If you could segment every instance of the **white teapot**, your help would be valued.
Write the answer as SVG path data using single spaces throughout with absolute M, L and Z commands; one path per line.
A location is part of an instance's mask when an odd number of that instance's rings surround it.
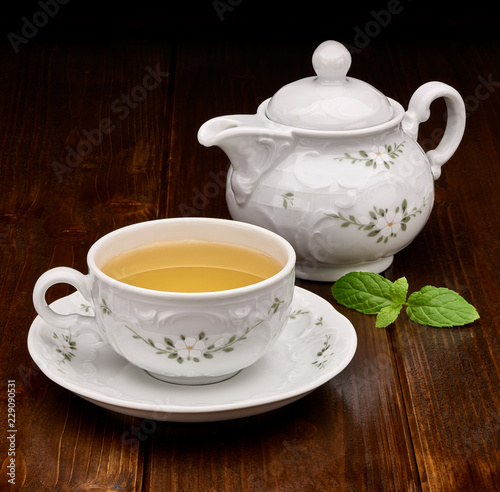
M 440 81 L 423 84 L 413 95 L 406 113 L 399 103 L 385 96 L 367 83 L 346 75 L 351 63 L 351 55 L 343 45 L 334 41 L 326 41 L 315 50 L 312 60 L 317 76 L 305 78 L 285 86 L 259 106 L 256 115 L 237 115 L 217 117 L 204 123 L 198 133 L 199 142 L 206 146 L 217 145 L 225 151 L 231 163 L 227 179 L 226 202 L 233 219 L 259 225 L 280 234 L 292 244 L 297 254 L 296 275 L 303 279 L 333 281 L 350 271 L 382 272 L 392 264 L 393 255 L 408 245 L 423 228 L 432 210 L 434 199 L 434 180 L 440 177 L 442 165 L 453 155 L 463 137 L 466 115 L 464 102 L 456 90 Z M 419 124 L 428 120 L 431 102 L 443 96 L 447 107 L 447 124 L 439 146 L 425 153 L 416 141 Z

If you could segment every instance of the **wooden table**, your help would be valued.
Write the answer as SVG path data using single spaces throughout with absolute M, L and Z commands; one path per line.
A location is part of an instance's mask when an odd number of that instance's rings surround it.
M 47 269 L 64 264 L 85 272 L 88 247 L 106 233 L 128 224 L 163 217 L 196 216 L 229 218 L 223 187 L 229 161 L 220 149 L 199 146 L 196 136 L 200 124 L 217 115 L 254 112 L 258 104 L 287 82 L 311 75 L 310 55 L 327 32 L 290 40 L 226 37 L 229 27 L 217 37 L 124 36 L 106 39 L 71 39 L 64 42 L 43 34 L 21 45 L 15 55 L 11 42 L 2 46 L 0 82 L 0 294 L 1 434 L 6 436 L 9 381 L 15 386 L 15 487 L 30 490 L 274 491 L 387 490 L 479 491 L 500 489 L 500 284 L 497 277 L 500 270 L 500 158 L 498 142 L 500 131 L 500 44 L 497 37 L 428 37 L 414 43 L 409 36 L 393 39 L 373 36 L 363 48 L 352 44 L 357 17 L 343 32 L 354 49 L 351 75 L 367 81 L 405 106 L 415 89 L 428 80 L 441 80 L 457 88 L 466 101 L 468 115 L 464 140 L 436 183 L 436 201 L 429 223 L 411 245 L 398 254 L 385 275 L 392 280 L 406 275 L 412 292 L 428 284 L 454 289 L 478 308 L 481 320 L 462 328 L 432 328 L 415 324 L 403 315 L 387 329 L 375 329 L 374 318 L 341 307 L 330 297 L 331 284 L 298 280 L 296 284 L 328 300 L 355 325 L 359 344 L 352 363 L 339 375 L 298 402 L 266 414 L 223 422 L 187 424 L 145 421 L 99 408 L 51 382 L 30 359 L 25 339 L 36 315 L 30 298 L 35 280 Z M 443 107 L 436 101 L 430 121 L 421 126 L 421 143 L 425 149 L 432 148 L 443 125 Z M 9 442 L 1 438 L 1 483 L 6 484 Z M 48 301 L 67 295 L 72 289 L 62 285 L 50 289 Z M 225 15 L 237 17 L 238 1 Z M 134 446 L 123 438 L 135 434 Z

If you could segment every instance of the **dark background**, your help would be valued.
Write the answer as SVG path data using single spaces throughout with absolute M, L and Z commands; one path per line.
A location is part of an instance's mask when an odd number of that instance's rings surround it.
M 451 38 L 472 40 L 497 36 L 500 30 L 500 18 L 495 2 L 440 2 L 436 0 L 331 1 L 207 0 L 177 0 L 173 2 L 154 2 L 147 0 L 131 2 L 85 0 L 65 0 L 66 4 L 55 4 L 56 0 L 26 0 L 2 6 L 1 25 L 2 41 L 9 43 L 8 33 L 21 34 L 25 19 L 32 22 L 36 13 L 42 10 L 42 4 L 47 4 L 47 9 L 58 9 L 38 30 L 32 41 L 39 43 L 48 40 L 94 40 L 104 41 L 108 38 L 126 37 L 172 39 L 202 39 L 241 40 L 274 42 L 306 39 L 311 42 L 333 39 L 353 44 L 357 35 L 357 41 L 362 43 L 361 33 L 368 33 L 368 40 L 400 39 L 405 40 Z M 381 22 L 388 22 L 387 26 L 380 27 Z M 43 15 L 38 19 L 43 24 Z M 379 13 L 380 19 L 374 21 Z

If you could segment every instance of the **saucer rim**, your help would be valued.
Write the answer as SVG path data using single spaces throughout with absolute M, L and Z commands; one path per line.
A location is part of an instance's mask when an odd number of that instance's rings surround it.
M 283 393 L 277 393 L 256 399 L 247 399 L 232 403 L 217 404 L 192 407 L 188 406 L 184 407 L 177 404 L 165 404 L 138 402 L 131 400 L 124 400 L 119 398 L 98 393 L 91 389 L 79 387 L 75 382 L 69 381 L 50 370 L 45 360 L 37 353 L 35 337 L 44 324 L 51 325 L 37 316 L 30 326 L 27 343 L 30 355 L 45 376 L 58 385 L 85 399 L 97 405 L 117 407 L 115 411 L 131 415 L 125 411 L 130 410 L 142 412 L 159 412 L 166 413 L 170 417 L 177 415 L 206 415 L 224 412 L 235 412 L 246 409 L 274 405 L 284 401 L 283 406 L 293 402 L 310 393 L 330 380 L 344 370 L 351 361 L 357 349 L 357 335 L 353 325 L 346 317 L 337 311 L 333 305 L 323 298 L 305 288 L 294 286 L 294 299 L 297 292 L 317 303 L 321 303 L 326 310 L 330 310 L 345 325 L 341 329 L 350 331 L 349 349 L 342 360 L 324 373 L 313 379 L 307 384 L 301 384 Z M 81 296 L 77 291 L 60 299 L 51 304 L 62 304 L 72 297 Z M 263 410 L 255 413 L 262 413 L 268 410 Z M 143 370 L 136 367 L 137 372 Z M 168 385 L 173 383 L 162 383 Z M 130 366 L 135 367 L 130 362 Z M 225 384 L 223 382 L 215 384 Z

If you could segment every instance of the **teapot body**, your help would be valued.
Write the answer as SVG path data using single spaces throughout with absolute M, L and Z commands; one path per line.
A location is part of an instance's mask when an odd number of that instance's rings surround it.
M 417 89 L 411 98 L 406 113 L 400 104 L 388 98 L 393 116 L 390 120 L 370 127 L 335 131 L 300 128 L 277 123 L 267 117 L 268 100 L 263 102 L 255 115 L 234 115 L 214 118 L 203 124 L 198 133 L 199 142 L 207 146 L 217 145 L 225 151 L 231 163 L 227 179 L 226 199 L 232 219 L 259 225 L 280 234 L 293 245 L 297 255 L 296 276 L 304 279 L 334 281 L 350 271 L 382 272 L 390 266 L 396 253 L 408 245 L 424 227 L 431 213 L 434 201 L 434 181 L 440 177 L 442 165 L 448 161 L 458 147 L 464 132 L 466 115 L 464 101 L 455 89 L 440 82 L 428 82 Z M 425 152 L 417 142 L 419 124 L 429 119 L 431 102 L 442 97 L 446 101 L 447 122 L 443 137 L 435 149 Z
M 232 219 L 256 224 L 280 234 L 294 246 L 297 256 L 296 275 L 300 278 L 315 280 L 336 280 L 349 271 L 383 271 L 392 263 L 393 255 L 409 244 L 423 228 L 431 212 L 434 200 L 434 179 L 427 156 L 415 140 L 404 131 L 401 122 L 404 111 L 398 107 L 400 116 L 389 124 L 370 131 L 334 132 L 294 132 L 293 143 L 288 146 L 288 152 L 277 152 L 275 161 L 271 163 L 243 200 L 239 194 L 239 165 L 231 165 L 228 175 L 226 198 Z M 252 151 L 240 148 L 240 152 L 249 156 Z M 243 172 L 241 179 L 246 181 L 249 172 Z

